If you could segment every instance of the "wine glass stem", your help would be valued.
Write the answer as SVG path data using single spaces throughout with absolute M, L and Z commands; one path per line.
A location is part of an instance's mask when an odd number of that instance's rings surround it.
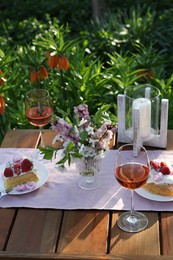
M 43 128 L 41 127 L 39 127 L 40 131 L 40 145 L 41 147 L 45 147 L 44 141 L 43 138 Z
M 133 214 L 134 210 L 134 191 L 135 190 L 131 189 L 131 214 Z

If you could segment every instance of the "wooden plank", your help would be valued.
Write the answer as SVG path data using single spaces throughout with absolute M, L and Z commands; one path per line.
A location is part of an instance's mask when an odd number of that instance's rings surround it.
M 1 145 L 1 147 L 6 148 L 10 147 L 13 148 L 34 148 L 37 142 L 38 142 L 39 132 L 38 130 L 23 130 L 19 129 L 21 130 L 11 130 L 7 132 Z
M 38 144 L 39 146 L 40 139 L 40 135 L 39 130 L 36 129 L 36 130 L 27 129 L 23 130 L 19 129 L 17 130 L 10 130 L 7 132 L 1 145 L 1 147 L 6 148 L 10 147 L 23 148 L 33 148 L 37 147 Z M 57 142 L 55 145 L 52 145 L 52 142 L 54 138 L 57 134 L 55 131 L 46 129 L 46 130 L 43 131 L 43 136 L 45 144 L 48 145 L 55 147 L 60 147 L 60 143 Z
M 57 239 L 59 232 L 60 224 L 61 222 L 62 212 L 57 210 L 27 209 L 20 209 L 17 215 L 7 246 L 6 251 L 29 252 L 54 252 L 56 247 Z
M 47 145 L 58 148 L 62 146 L 61 142 L 56 142 L 53 146 L 52 142 L 55 137 L 57 134 L 57 132 L 52 130 L 47 129 L 43 131 L 43 136 L 45 145 Z
M 81 211 L 65 211 L 62 226 L 57 252 L 65 254 L 80 254 L 87 255 L 91 253 L 94 254 L 102 253 L 102 254 L 106 253 L 107 249 L 107 242 L 109 222 L 109 213 L 106 211 Z
M 173 150 L 173 130 L 168 130 L 168 135 L 167 136 L 168 140 L 167 138 L 168 142 L 167 140 L 167 146 L 166 150 Z
M 162 256 L 146 255 L 148 256 L 142 255 L 137 255 L 139 256 L 134 255 L 128 256 L 130 255 L 125 255 L 113 256 L 105 254 L 94 254 L 90 253 L 89 255 L 71 254 L 55 254 L 51 253 L 47 254 L 43 254 L 39 253 L 40 254 L 32 253 L 27 253 L 27 254 L 16 252 L 11 253 L 7 252 L 2 253 L 1 251 L 0 254 L 0 259 L 3 260 L 17 260 L 21 259 L 28 260 L 54 260 L 52 259 L 62 260 L 66 259 L 67 260 L 113 260 L 134 260 L 138 259 L 143 260 L 172 260 L 172 256 Z
M 148 217 L 149 223 L 149 224 L 148 228 L 138 233 L 131 233 L 125 232 L 119 229 L 116 223 L 117 220 L 120 213 L 118 212 L 114 212 L 112 218 L 111 233 L 110 238 L 111 236 L 110 243 L 110 254 L 113 255 L 123 255 L 121 254 L 128 255 L 160 255 L 159 233 L 159 224 L 158 217 L 157 213 L 150 213 L 152 212 L 143 213 Z
M 173 255 L 173 213 L 169 213 L 171 212 L 167 213 L 161 213 L 161 231 L 162 247 L 162 251 L 164 255 Z
M 15 217 L 15 210 L 13 209 L 0 209 L 0 250 L 4 250 L 5 247 L 8 240 L 8 237 L 10 233 L 12 227 L 13 221 Z

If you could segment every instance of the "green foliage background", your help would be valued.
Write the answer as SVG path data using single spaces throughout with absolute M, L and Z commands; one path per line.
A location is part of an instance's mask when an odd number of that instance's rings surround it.
M 80 1 L 76 0 L 53 0 L 49 1 L 41 0 L 0 0 L 0 23 L 1 27 L 0 40 L 0 68 L 4 73 L 6 81 L 0 88 L 0 93 L 4 98 L 6 105 L 6 112 L 0 116 L 0 142 L 8 129 L 19 128 L 29 128 L 33 127 L 26 121 L 24 114 L 24 102 L 26 92 L 35 87 L 41 87 L 49 90 L 54 104 L 55 114 L 61 109 L 73 115 L 73 107 L 83 102 L 88 103 L 90 112 L 94 114 L 101 105 L 111 113 L 112 118 L 116 123 L 117 107 L 117 93 L 124 93 L 124 89 L 132 84 L 150 83 L 159 88 L 161 93 L 161 98 L 169 98 L 169 128 L 173 128 L 172 116 L 173 112 L 173 75 L 172 71 L 173 57 L 173 4 L 171 0 L 160 1 L 144 0 L 128 0 L 124 1 L 112 0 L 107 1 L 103 18 L 99 20 L 93 20 L 92 14 L 91 1 L 87 0 Z M 59 53 L 63 53 L 69 58 L 70 68 L 67 72 L 63 71 L 63 76 L 57 69 L 51 70 L 47 67 L 46 50 Z M 49 73 L 48 79 L 40 81 L 37 85 L 30 82 L 29 75 L 31 68 L 37 69 L 41 65 L 45 65 Z M 147 74 L 143 75 L 138 73 L 145 70 L 153 73 L 154 77 L 148 79 Z

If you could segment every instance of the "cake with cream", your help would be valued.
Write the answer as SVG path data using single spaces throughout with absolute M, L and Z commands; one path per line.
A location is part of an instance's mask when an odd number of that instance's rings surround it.
M 7 189 L 12 189 L 28 183 L 34 183 L 38 182 L 39 178 L 37 174 L 37 170 L 34 165 L 32 161 L 26 158 L 25 159 L 14 157 L 13 162 L 8 163 L 4 171 L 4 188 Z M 34 185 L 29 185 L 25 187 L 27 188 L 30 187 Z
M 173 196 L 173 171 L 172 171 L 170 166 L 165 162 L 161 161 L 161 162 L 154 160 L 150 162 L 151 169 L 148 180 L 146 184 L 144 184 L 143 188 L 151 193 L 163 196 Z

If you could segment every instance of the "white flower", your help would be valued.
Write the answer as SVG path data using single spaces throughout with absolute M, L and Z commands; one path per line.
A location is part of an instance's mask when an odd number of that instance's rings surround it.
M 80 122 L 79 121 L 79 126 L 85 125 L 84 124 L 88 121 L 86 119 L 82 118 Z
M 79 131 L 76 125 L 74 127 L 74 132 L 77 138 L 78 136 L 79 138 Z
M 95 147 L 95 144 L 100 140 L 96 139 L 89 138 L 89 142 L 91 145 L 91 146 Z
M 94 128 L 92 126 L 88 126 L 86 129 L 86 130 L 89 135 L 93 135 L 94 133 Z

